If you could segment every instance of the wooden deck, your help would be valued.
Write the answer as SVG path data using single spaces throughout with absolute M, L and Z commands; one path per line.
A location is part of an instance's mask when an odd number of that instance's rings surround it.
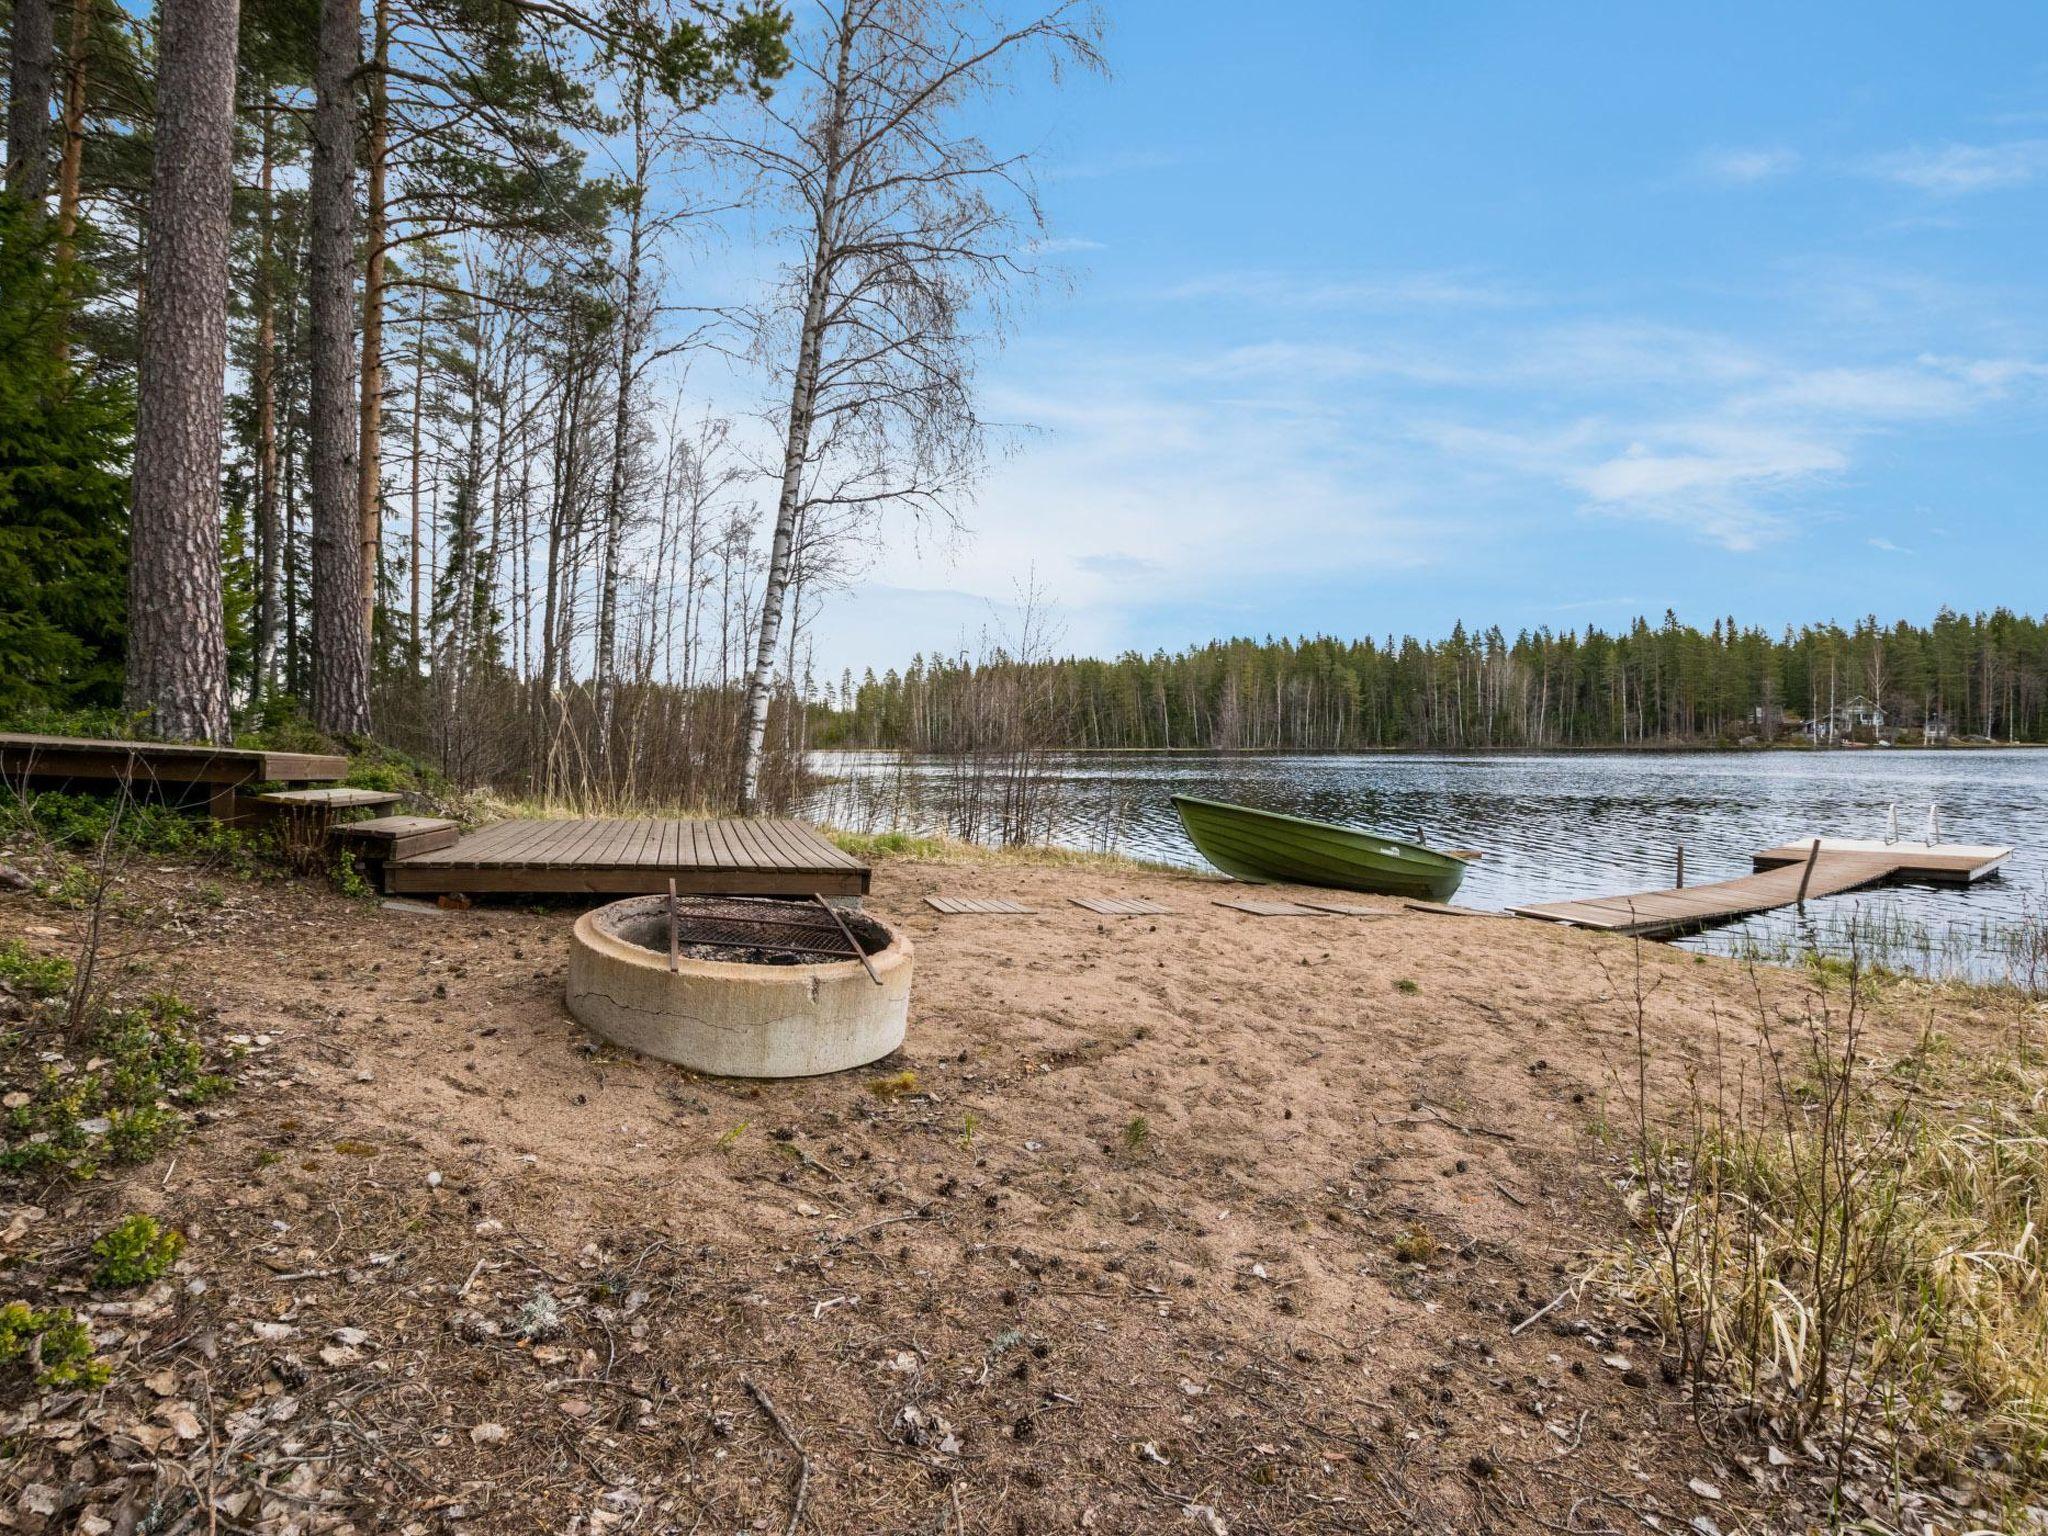
M 641 819 L 513 820 L 486 827 L 445 848 L 392 860 L 384 865 L 384 888 L 393 894 L 474 893 L 650 894 L 664 892 L 670 879 L 685 893 L 802 896 L 865 895 L 871 870 L 804 824 L 790 819 Z
M 1722 882 L 1561 902 L 1524 905 L 1510 909 L 1515 915 L 1617 934 L 1649 938 L 1673 937 L 1717 923 L 1796 904 L 1801 898 L 1814 899 L 1897 879 L 1968 883 L 1989 876 L 2013 851 L 1995 846 L 1890 844 L 1850 839 L 1822 839 L 1816 856 L 1811 839 L 1754 854 L 1758 873 Z
M 63 737 L 20 733 L 0 733 L 0 779 L 5 785 L 55 788 L 77 784 L 100 789 L 120 785 L 176 803 L 206 803 L 221 820 L 233 819 L 235 791 L 257 783 L 330 783 L 346 776 L 349 761 L 340 755 L 279 752 L 238 747 Z

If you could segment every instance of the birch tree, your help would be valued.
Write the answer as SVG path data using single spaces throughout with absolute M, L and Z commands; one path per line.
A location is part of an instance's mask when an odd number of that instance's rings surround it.
M 776 131 L 761 142 L 735 134 L 725 146 L 760 173 L 793 214 L 789 235 L 800 251 L 790 265 L 764 338 L 787 382 L 779 487 L 758 626 L 748 675 L 742 807 L 757 808 L 773 674 L 799 527 L 816 496 L 837 505 L 951 518 L 980 467 L 984 433 L 973 390 L 976 343 L 999 333 L 1004 301 L 1017 278 L 1030 276 L 1024 252 L 1043 223 L 1025 155 L 999 155 L 958 120 L 1027 62 L 1052 69 L 1098 65 L 1099 22 L 1093 7 L 1078 0 L 1010 19 L 973 0 L 819 0 L 817 22 L 799 47 L 795 74 L 805 87 L 793 111 L 767 110 Z
M 130 709 L 151 712 L 154 730 L 172 738 L 222 740 L 228 732 L 228 691 L 221 577 L 220 461 L 226 352 L 238 0 L 167 0 L 162 13 L 154 167 L 147 241 L 147 291 L 139 375 L 131 539 L 127 696 Z

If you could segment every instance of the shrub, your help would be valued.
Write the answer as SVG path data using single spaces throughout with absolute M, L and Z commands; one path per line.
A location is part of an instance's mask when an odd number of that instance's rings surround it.
M 72 962 L 65 957 L 37 955 L 18 941 L 0 941 L 0 982 L 8 983 L 33 998 L 44 999 L 63 995 L 70 989 L 74 974 Z
M 89 1066 L 65 1073 L 56 1063 L 43 1064 L 35 1080 L 6 1084 L 27 1097 L 0 1115 L 0 1173 L 90 1176 L 103 1164 L 121 1166 L 148 1160 L 179 1134 L 187 1111 L 232 1089 L 232 1077 L 209 1067 L 203 1047 L 188 1027 L 193 1012 L 173 995 L 156 994 L 134 1008 L 102 1010 L 85 1044 Z
M 38 1310 L 19 1300 L 0 1306 L 0 1366 L 38 1360 L 37 1385 L 48 1388 L 95 1387 L 105 1384 L 112 1372 L 107 1362 L 95 1356 L 89 1328 L 61 1309 Z
M 180 1232 L 161 1228 L 155 1219 L 143 1213 L 128 1217 L 93 1243 L 92 1253 L 100 1261 L 94 1275 L 94 1284 L 104 1288 L 124 1288 L 149 1283 L 166 1274 L 184 1247 L 185 1239 Z

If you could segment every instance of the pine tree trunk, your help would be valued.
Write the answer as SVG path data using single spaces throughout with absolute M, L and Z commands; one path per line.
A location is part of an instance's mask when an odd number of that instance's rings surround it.
M 260 698 L 274 682 L 279 620 L 279 584 L 283 537 L 279 515 L 278 475 L 275 211 L 273 197 L 274 163 L 272 153 L 273 114 L 267 94 L 261 116 L 259 189 L 261 198 L 259 264 L 256 282 L 258 333 L 253 379 L 257 401 L 257 529 L 259 556 L 253 693 Z
M 220 457 L 226 348 L 233 116 L 238 15 L 237 0 L 167 0 L 161 20 L 156 128 L 146 259 L 149 305 L 143 317 L 133 482 L 126 693 L 129 708 L 150 713 L 155 732 L 176 739 L 225 740 L 229 725 L 221 566 Z
M 315 726 L 337 737 L 362 736 L 369 732 L 369 634 L 364 622 L 358 475 L 358 407 L 353 340 L 353 196 L 356 113 L 354 76 L 360 57 L 360 20 L 355 0 L 322 0 L 316 51 L 310 187 L 311 441 L 313 648 L 312 715 Z
M 50 0 L 16 0 L 9 49 L 9 81 L 5 187 L 40 214 L 49 179 L 50 105 L 54 81 L 54 28 Z
M 59 206 L 56 256 L 61 287 L 68 300 L 71 291 L 77 226 L 79 221 L 90 30 L 91 0 L 73 0 L 67 43 L 61 122 L 62 142 L 59 164 Z M 68 323 L 57 344 L 60 357 L 69 355 Z
M 373 635 L 382 550 L 381 425 L 384 383 L 383 348 L 387 226 L 387 173 L 389 122 L 388 79 L 391 33 L 389 0 L 377 0 L 374 12 L 374 67 L 369 76 L 369 118 L 366 137 L 367 187 L 361 369 L 359 497 L 360 501 L 363 623 L 365 635 Z

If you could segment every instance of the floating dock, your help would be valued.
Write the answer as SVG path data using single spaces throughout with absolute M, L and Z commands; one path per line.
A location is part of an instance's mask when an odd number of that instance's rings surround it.
M 1714 924 L 1894 880 L 1971 884 L 1994 873 L 2011 855 L 2012 848 L 1985 845 L 1888 843 L 1872 840 L 1820 838 L 1767 849 L 1752 855 L 1756 873 L 1728 881 L 1510 908 L 1514 915 L 1632 937 L 1673 938 Z
M 872 871 L 807 825 L 790 819 L 637 819 L 513 820 L 493 824 L 439 849 L 391 858 L 383 864 L 384 889 L 393 894 L 471 893 L 664 894 L 672 878 L 679 893 L 799 897 L 866 895 Z

